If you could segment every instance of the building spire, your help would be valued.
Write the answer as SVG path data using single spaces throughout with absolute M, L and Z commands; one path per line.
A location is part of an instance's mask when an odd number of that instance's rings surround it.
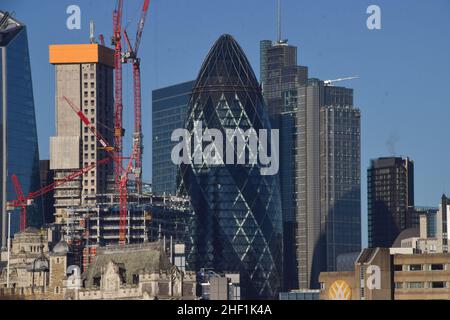
M 280 43 L 282 42 L 281 29 L 281 0 L 277 0 L 277 42 Z

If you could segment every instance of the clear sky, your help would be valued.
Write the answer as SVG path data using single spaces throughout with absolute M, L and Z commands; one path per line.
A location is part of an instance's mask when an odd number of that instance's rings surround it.
M 310 67 L 310 76 L 325 79 L 333 79 L 345 76 L 359 75 L 360 79 L 341 84 L 355 89 L 355 104 L 362 110 L 362 171 L 363 243 L 366 244 L 366 170 L 371 158 L 393 155 L 410 156 L 415 162 L 415 193 L 416 205 L 437 206 L 443 192 L 450 194 L 450 35 L 450 1 L 446 0 L 341 0 L 283 0 L 283 38 L 289 39 L 289 43 L 299 47 L 299 63 Z M 144 156 L 144 178 L 151 182 L 151 90 L 195 78 L 202 62 L 213 42 L 223 33 L 232 34 L 244 49 L 257 75 L 259 76 L 259 40 L 276 38 L 276 0 L 152 0 L 140 50 L 142 61 Z M 96 34 L 103 33 L 108 43 L 111 35 L 114 0 L 0 0 L 0 10 L 15 11 L 16 18 L 27 24 L 32 66 L 41 158 L 48 157 L 49 136 L 54 135 L 54 68 L 48 62 L 48 45 L 59 43 L 84 43 L 89 41 L 89 19 L 96 21 Z M 125 67 L 124 79 L 125 127 L 132 131 L 133 102 L 131 67 Z M 125 24 L 134 36 L 142 0 L 125 0 Z M 71 4 L 79 5 L 82 13 L 82 30 L 67 30 L 66 25 L 66 8 Z M 381 7 L 382 30 L 367 30 L 367 7 L 373 3 Z

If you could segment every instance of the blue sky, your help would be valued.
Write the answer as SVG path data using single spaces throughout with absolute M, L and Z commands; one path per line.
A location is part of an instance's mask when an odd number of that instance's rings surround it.
M 360 79 L 341 84 L 355 89 L 355 104 L 362 110 L 362 174 L 363 234 L 365 239 L 366 229 L 366 171 L 370 159 L 394 154 L 411 157 L 415 162 L 415 196 L 417 205 L 436 206 L 443 191 L 450 194 L 449 145 L 450 91 L 450 1 L 446 0 L 370 0 L 283 0 L 283 38 L 289 39 L 289 43 L 299 47 L 299 63 L 310 67 L 310 76 L 325 79 L 334 79 L 344 76 L 359 75 Z M 202 62 L 210 47 L 221 33 L 231 33 L 244 49 L 257 75 L 259 75 L 259 40 L 276 38 L 276 0 L 152 0 L 140 50 L 142 58 L 143 124 L 145 149 L 144 160 L 144 179 L 151 181 L 151 90 L 195 78 Z M 48 62 L 48 45 L 58 43 L 81 43 L 89 41 L 89 19 L 95 20 L 97 34 L 102 32 L 109 41 L 112 27 L 111 17 L 115 0 L 43 0 L 37 1 L 15 0 L 1 0 L 0 9 L 15 11 L 17 18 L 28 25 L 28 29 L 41 157 L 48 157 L 48 137 L 54 134 L 54 69 Z M 132 77 L 131 68 L 127 67 L 124 74 L 125 106 L 125 127 L 131 130 L 133 112 Z M 134 35 L 142 0 L 125 0 L 125 23 Z M 73 4 L 80 5 L 82 13 L 82 29 L 73 31 L 66 28 L 66 8 Z M 366 8 L 372 4 L 380 5 L 382 14 L 382 30 L 368 30 L 366 26 Z

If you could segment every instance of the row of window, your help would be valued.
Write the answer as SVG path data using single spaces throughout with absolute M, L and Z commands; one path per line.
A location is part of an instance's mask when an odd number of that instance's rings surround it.
M 395 265 L 394 268 L 395 271 L 435 271 L 450 270 L 450 264 L 410 264 L 408 265 Z
M 398 289 L 433 289 L 450 288 L 450 284 L 449 282 L 439 281 L 436 281 L 432 282 L 396 282 L 395 284 L 395 288 Z

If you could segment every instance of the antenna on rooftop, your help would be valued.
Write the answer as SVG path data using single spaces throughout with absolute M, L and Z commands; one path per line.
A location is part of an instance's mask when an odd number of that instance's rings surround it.
M 95 38 L 94 34 L 95 32 L 95 28 L 94 21 L 92 20 L 90 20 L 90 43 L 93 44 L 95 43 Z
M 281 31 L 281 0 L 277 0 L 277 41 L 279 44 L 282 40 Z

